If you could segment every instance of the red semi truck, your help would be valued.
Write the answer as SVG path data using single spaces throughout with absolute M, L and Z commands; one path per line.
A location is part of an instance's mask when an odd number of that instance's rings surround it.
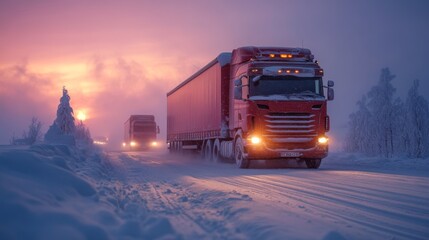
M 327 112 L 327 100 L 334 99 L 333 82 L 328 80 L 326 87 L 322 83 L 323 71 L 309 49 L 301 48 L 269 47 L 241 47 L 229 53 L 223 53 L 179 85 L 167 93 L 167 143 L 171 152 L 180 151 L 184 149 L 199 149 L 206 159 L 217 161 L 222 157 L 235 160 L 238 167 L 247 168 L 252 160 L 268 160 L 285 159 L 304 160 L 308 168 L 319 168 L 322 159 L 328 155 L 328 138 L 325 133 L 329 131 L 330 124 Z
M 156 147 L 158 143 L 156 137 L 159 132 L 159 128 L 156 124 L 155 119 L 153 115 L 131 115 L 128 119 L 124 124 L 124 138 L 123 147 L 130 150 L 146 150 L 152 147 Z

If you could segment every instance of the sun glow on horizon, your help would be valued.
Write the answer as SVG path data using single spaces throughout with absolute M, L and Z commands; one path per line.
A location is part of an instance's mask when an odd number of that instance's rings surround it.
M 86 114 L 82 111 L 78 111 L 77 118 L 79 121 L 85 121 L 87 118 Z

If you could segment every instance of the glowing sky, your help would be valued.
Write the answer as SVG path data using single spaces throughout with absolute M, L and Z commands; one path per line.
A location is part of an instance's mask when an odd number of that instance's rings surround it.
M 130 114 L 154 113 L 164 138 L 166 126 L 166 93 L 175 86 L 221 53 L 246 45 L 305 47 L 310 48 L 325 70 L 325 77 L 336 82 L 336 100 L 329 105 L 333 131 L 330 137 L 340 139 L 346 127 L 348 116 L 355 108 L 356 101 L 378 80 L 381 68 L 390 67 L 391 72 L 397 76 L 393 82 L 398 91 L 398 96 L 403 97 L 414 79 L 421 79 L 421 94 L 429 96 L 429 73 L 426 60 L 429 55 L 429 1 L 381 0 L 353 1 L 284 0 L 272 1 L 245 0 L 191 1 L 86 1 L 82 0 L 56 1 L 37 1 L 1 0 L 0 5 L 0 144 L 6 144 L 14 134 L 19 137 L 30 122 L 32 116 L 38 117 L 44 124 L 44 132 L 52 124 L 63 86 L 67 86 L 76 115 L 80 110 L 86 114 L 85 123 L 89 126 L 93 136 L 107 136 L 114 141 L 121 142 L 123 123 Z

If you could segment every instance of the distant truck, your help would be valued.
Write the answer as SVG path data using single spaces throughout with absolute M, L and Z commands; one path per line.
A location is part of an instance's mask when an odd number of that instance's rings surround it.
M 154 115 L 131 115 L 128 120 L 124 124 L 124 138 L 123 147 L 130 150 L 146 150 L 158 146 L 157 138 L 157 134 L 159 133 L 159 128 L 156 124 Z
M 229 53 L 222 53 L 207 65 L 167 93 L 167 143 L 171 152 L 193 149 L 200 150 L 206 159 L 218 161 L 221 157 L 235 160 L 238 168 L 247 168 L 251 160 L 268 160 L 285 159 L 304 160 L 308 168 L 319 168 L 322 159 L 328 155 L 328 138 L 326 134 L 331 126 L 327 112 L 327 100 L 334 99 L 333 81 L 328 81 L 325 87 L 322 80 L 324 72 L 309 49 L 301 48 L 271 47 L 241 47 Z

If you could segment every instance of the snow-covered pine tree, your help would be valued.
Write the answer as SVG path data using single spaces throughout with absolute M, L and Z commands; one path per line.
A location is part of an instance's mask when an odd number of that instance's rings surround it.
M 73 115 L 73 110 L 70 104 L 70 97 L 65 87 L 63 87 L 63 94 L 60 100 L 60 104 L 58 105 L 57 114 L 56 118 L 45 135 L 45 140 L 49 142 L 56 143 L 60 143 L 74 145 L 75 143 L 74 133 L 76 128 Z
M 60 103 L 57 110 L 57 117 L 55 121 L 62 133 L 66 134 L 70 134 L 74 133 L 76 127 L 75 126 L 75 120 L 73 116 L 74 115 L 72 107 L 70 105 L 70 97 L 68 94 L 68 92 L 64 86 L 63 88 L 63 95 L 60 99 Z
M 405 106 L 407 112 L 406 119 L 406 130 L 407 136 L 409 140 L 409 144 L 407 148 L 407 152 L 410 157 L 421 158 L 429 155 L 429 109 L 427 100 L 419 94 L 418 90 L 419 86 L 419 81 L 415 80 L 413 84 L 408 93 Z
M 376 154 L 383 155 L 388 158 L 394 154 L 394 128 L 396 119 L 393 113 L 393 98 L 396 90 L 393 86 L 391 82 L 395 77 L 395 76 L 391 74 L 389 68 L 383 68 L 378 84 L 371 89 L 368 94 L 368 107 L 373 116 L 370 123 L 373 128 L 371 135 L 371 142 L 376 148 Z

